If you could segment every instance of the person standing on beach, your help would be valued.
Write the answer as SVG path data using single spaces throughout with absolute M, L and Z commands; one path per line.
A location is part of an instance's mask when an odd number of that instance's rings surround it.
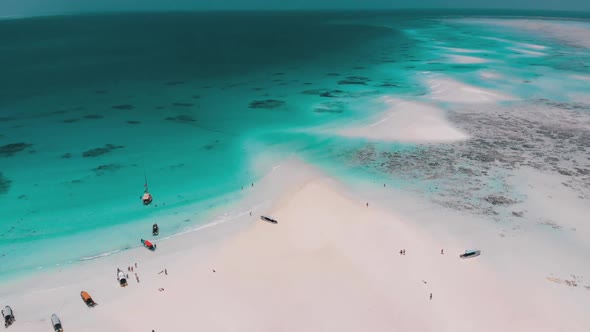
M 430 295 L 430 300 L 432 300 L 432 296 L 433 297 L 431 292 Z
M 444 249 L 441 249 L 441 254 L 444 254 Z
M 164 271 L 166 276 L 167 275 L 168 275 L 166 267 Z

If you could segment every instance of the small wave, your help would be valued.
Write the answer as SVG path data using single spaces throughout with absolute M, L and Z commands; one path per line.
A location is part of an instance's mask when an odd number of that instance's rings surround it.
M 112 251 L 103 253 L 98 255 L 92 256 L 84 257 L 79 260 L 84 261 L 85 261 L 97 259 L 102 257 L 106 257 L 122 251 L 121 249 L 119 249 Z

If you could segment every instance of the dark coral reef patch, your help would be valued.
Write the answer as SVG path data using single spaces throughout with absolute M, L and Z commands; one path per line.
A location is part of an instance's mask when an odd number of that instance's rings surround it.
M 275 109 L 283 106 L 286 104 L 285 101 L 270 99 L 266 99 L 268 100 L 257 100 L 253 101 L 250 103 L 249 108 L 256 109 Z
M 176 115 L 178 116 L 170 117 L 166 117 L 165 120 L 178 123 L 190 123 L 198 121 L 195 119 L 190 115 Z
M 1 171 L 0 173 L 0 194 L 4 194 L 8 192 L 11 186 L 12 181 L 5 177 Z
M 113 109 L 126 110 L 131 110 L 135 108 L 135 106 L 131 104 L 121 104 L 119 105 L 113 105 L 112 107 Z
M 88 150 L 83 152 L 82 155 L 84 157 L 95 157 L 103 155 L 108 153 L 116 149 L 124 148 L 124 146 L 119 146 L 111 144 L 107 144 L 103 147 L 101 147 Z
M 20 142 L 21 143 L 13 143 L 0 146 L 0 157 L 8 157 L 12 156 L 17 153 L 21 152 L 32 146 L 32 144 Z
M 101 165 L 93 169 L 97 176 L 101 176 L 102 175 L 106 172 L 111 172 L 116 171 L 122 168 L 123 166 L 119 164 L 116 164 L 113 163 L 109 164 Z

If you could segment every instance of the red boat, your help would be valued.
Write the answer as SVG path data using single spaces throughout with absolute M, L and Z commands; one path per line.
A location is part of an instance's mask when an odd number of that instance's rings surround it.
M 147 240 L 141 239 L 141 243 L 148 249 L 154 251 L 156 249 L 156 245 L 151 243 L 149 240 Z

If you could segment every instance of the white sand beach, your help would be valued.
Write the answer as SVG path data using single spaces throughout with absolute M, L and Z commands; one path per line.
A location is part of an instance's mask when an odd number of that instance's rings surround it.
M 365 330 L 384 331 L 398 330 L 413 331 L 557 331 L 585 331 L 590 319 L 583 310 L 590 302 L 586 292 L 550 282 L 542 272 L 549 267 L 561 266 L 564 273 L 580 262 L 575 259 L 546 262 L 538 266 L 521 264 L 528 261 L 536 264 L 546 251 L 533 236 L 525 243 L 497 237 L 497 226 L 472 217 L 446 212 L 408 195 L 374 184 L 374 188 L 355 192 L 297 160 L 285 163 L 266 177 L 251 195 L 260 195 L 271 186 L 280 186 L 281 180 L 296 169 L 300 175 L 297 180 L 284 187 L 270 209 L 262 212 L 278 220 L 278 224 L 263 223 L 256 215 L 159 242 L 155 252 L 139 248 L 11 285 L 2 291 L 2 302 L 12 305 L 17 320 L 10 331 L 50 331 L 50 314 L 58 313 L 66 331 L 178 331 L 201 330 L 230 331 L 355 331 Z M 458 257 L 468 246 L 476 246 L 484 251 L 480 257 L 463 261 Z M 117 266 L 130 275 L 129 287 L 120 288 L 115 277 Z M 87 290 L 99 304 L 94 308 L 87 308 L 79 296 L 81 290 Z M 139 264 L 133 273 L 127 271 L 127 265 Z M 561 259 L 561 251 L 553 252 L 552 259 Z M 134 278 L 135 271 L 140 276 L 139 284 Z

